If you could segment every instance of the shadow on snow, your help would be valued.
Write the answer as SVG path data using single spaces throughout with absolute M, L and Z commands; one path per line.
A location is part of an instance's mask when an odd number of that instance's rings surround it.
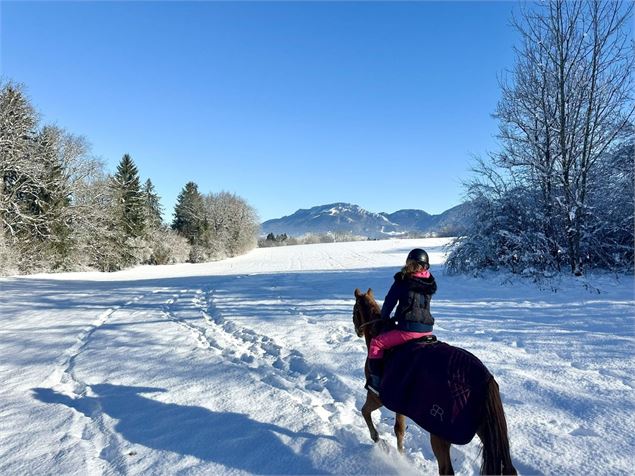
M 313 466 L 310 459 L 296 453 L 281 441 L 280 436 L 313 441 L 321 438 L 330 439 L 335 437 L 292 431 L 272 424 L 255 421 L 242 414 L 230 412 L 215 412 L 199 406 L 187 406 L 161 402 L 142 395 L 149 393 L 166 392 L 165 388 L 135 387 L 107 384 L 90 385 L 95 396 L 84 396 L 73 398 L 48 388 L 33 388 L 34 398 L 44 403 L 65 405 L 91 418 L 106 414 L 117 421 L 114 429 L 128 442 L 159 450 L 164 450 L 183 455 L 190 455 L 202 460 L 257 474 L 288 473 L 307 474 L 324 473 Z

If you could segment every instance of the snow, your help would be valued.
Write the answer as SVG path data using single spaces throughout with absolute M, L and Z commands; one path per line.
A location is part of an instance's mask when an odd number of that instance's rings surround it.
M 341 213 L 345 213 L 351 211 L 350 209 L 345 207 L 339 206 L 335 207 L 333 207 L 329 209 L 324 211 L 324 213 L 329 214 L 327 215 L 333 216 L 337 215 Z
M 446 276 L 442 269 L 446 238 L 321 244 L 257 249 L 247 255 L 215 263 L 140 267 L 116 273 L 73 273 L 0 279 L 0 473 L 4 475 L 43 474 L 386 474 L 437 473 L 427 434 L 410 421 L 406 438 L 406 456 L 396 454 L 392 414 L 384 409 L 374 414 L 383 442 L 374 446 L 362 418 L 364 343 L 354 333 L 351 320 L 354 288 L 371 288 L 382 298 L 408 251 L 417 246 L 428 250 L 439 289 L 432 302 L 437 337 L 475 353 L 499 381 L 508 422 L 513 460 L 521 474 L 633 474 L 635 439 L 634 377 L 634 277 L 597 276 L 565 279 L 543 286 L 495 274 L 480 278 Z M 471 444 L 451 448 L 455 469 L 462 474 L 477 474 L 481 462 L 477 437 Z

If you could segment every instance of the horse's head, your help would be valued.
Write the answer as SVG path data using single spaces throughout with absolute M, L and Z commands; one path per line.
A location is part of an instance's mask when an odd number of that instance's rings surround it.
M 369 288 L 367 292 L 363 293 L 357 288 L 354 293 L 356 300 L 353 310 L 353 321 L 356 333 L 360 337 L 365 336 L 372 337 L 378 334 L 379 330 L 379 325 L 381 317 L 381 311 L 374 297 L 373 291 Z

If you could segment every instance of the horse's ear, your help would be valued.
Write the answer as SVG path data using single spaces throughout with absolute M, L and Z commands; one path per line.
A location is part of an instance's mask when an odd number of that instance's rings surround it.
M 367 292 L 367 295 L 370 297 L 374 297 L 374 294 L 371 288 L 369 288 Z
M 362 293 L 359 288 L 356 288 L 354 292 L 355 297 L 358 298 L 362 295 Z

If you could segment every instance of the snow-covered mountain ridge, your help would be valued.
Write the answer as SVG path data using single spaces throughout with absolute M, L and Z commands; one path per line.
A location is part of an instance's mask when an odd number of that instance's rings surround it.
M 330 232 L 337 233 L 347 233 L 374 238 L 383 238 L 393 236 L 402 236 L 410 234 L 427 234 L 431 236 L 450 236 L 460 234 L 469 220 L 470 204 L 462 204 L 452 208 L 438 215 L 432 215 L 422 210 L 412 209 L 399 210 L 393 213 L 377 213 L 366 210 L 357 205 L 341 202 L 311 207 L 310 209 L 300 209 L 291 215 L 276 219 L 268 220 L 262 223 L 262 234 L 266 235 L 270 233 L 279 234 L 284 233 L 291 236 L 299 236 L 309 233 L 317 234 Z

